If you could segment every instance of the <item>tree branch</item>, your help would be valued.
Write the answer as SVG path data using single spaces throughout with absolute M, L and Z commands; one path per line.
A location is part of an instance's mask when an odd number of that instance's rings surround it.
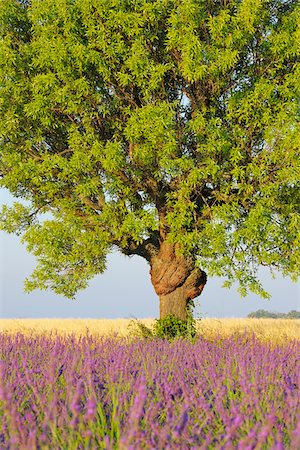
M 160 246 L 158 232 L 154 231 L 149 238 L 145 239 L 142 243 L 138 244 L 134 242 L 134 241 L 130 239 L 126 247 L 121 247 L 119 243 L 116 244 L 126 256 L 137 255 L 142 257 L 150 262 L 153 257 L 157 255 Z

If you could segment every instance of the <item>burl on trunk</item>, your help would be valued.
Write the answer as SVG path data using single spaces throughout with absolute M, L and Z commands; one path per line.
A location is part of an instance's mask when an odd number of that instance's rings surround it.
M 159 251 L 156 255 L 152 257 L 150 262 L 151 268 L 150 272 L 152 283 L 156 292 L 160 299 L 160 319 L 172 314 L 183 320 L 187 320 L 187 308 L 189 301 L 200 295 L 206 283 L 206 276 L 205 272 L 195 267 L 195 260 L 186 257 L 178 253 L 178 244 L 162 243 Z

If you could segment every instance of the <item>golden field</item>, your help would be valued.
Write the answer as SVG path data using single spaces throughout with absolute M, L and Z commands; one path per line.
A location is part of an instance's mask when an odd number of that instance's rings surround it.
M 12 334 L 19 332 L 32 335 L 45 333 L 60 334 L 64 335 L 73 334 L 77 336 L 83 335 L 87 333 L 92 334 L 108 336 L 115 335 L 122 337 L 129 336 L 129 331 L 128 326 L 132 319 L 0 319 L 0 331 Z M 243 333 L 246 331 L 250 333 L 254 332 L 257 338 L 277 343 L 293 339 L 300 339 L 300 320 L 294 319 L 267 319 L 229 318 L 219 319 L 208 318 L 197 320 L 197 330 L 203 336 L 209 339 L 213 339 L 219 335 L 223 337 L 238 333 Z M 150 327 L 154 323 L 154 319 L 140 319 L 139 321 Z

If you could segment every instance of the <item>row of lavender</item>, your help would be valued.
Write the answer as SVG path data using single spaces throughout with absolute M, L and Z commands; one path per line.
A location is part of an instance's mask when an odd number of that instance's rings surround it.
M 88 335 L 79 339 L 75 337 L 26 337 L 20 334 L 13 336 L 2 334 L 0 338 L 1 357 L 0 428 L 0 449 L 177 449 L 300 449 L 300 443 L 300 342 L 295 341 L 276 347 L 257 341 L 254 336 L 245 336 L 216 339 L 213 343 L 202 338 L 193 344 L 186 341 L 169 342 L 162 340 L 151 341 L 97 338 Z

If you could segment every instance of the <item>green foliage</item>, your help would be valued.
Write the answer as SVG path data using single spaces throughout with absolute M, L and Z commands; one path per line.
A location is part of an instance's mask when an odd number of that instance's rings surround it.
M 136 319 L 131 320 L 128 325 L 129 334 L 130 336 L 145 339 L 150 339 L 154 338 L 154 334 L 152 329 L 146 326 L 144 323 L 139 320 L 135 318 Z
M 268 318 L 289 319 L 300 319 L 300 312 L 295 310 L 292 310 L 287 313 L 280 313 L 272 312 L 260 309 L 254 312 L 248 314 L 247 318 Z
M 186 320 L 180 319 L 173 315 L 169 315 L 165 317 L 155 320 L 153 331 L 154 336 L 161 338 L 165 338 L 171 340 L 178 338 L 182 338 L 191 339 L 195 338 L 196 334 L 196 323 L 195 319 L 191 316 Z
M 30 0 L 5 0 L 0 3 L 0 185 L 25 202 L 16 203 L 13 208 L 3 207 L 0 227 L 9 232 L 20 233 L 39 263 L 26 288 L 49 288 L 70 296 L 86 286 L 91 277 L 105 269 L 106 254 L 116 247 L 126 254 L 142 254 L 146 244 L 166 240 L 179 244 L 182 251 L 211 276 L 225 277 L 227 287 L 237 280 L 242 296 L 250 291 L 267 296 L 257 277 L 258 267 L 263 265 L 296 279 L 300 273 L 300 129 L 299 2 L 295 0 L 230 0 L 222 2 L 207 2 L 195 0 Z
M 189 313 L 187 320 L 180 319 L 174 315 L 169 315 L 164 318 L 156 319 L 153 327 L 151 328 L 146 326 L 144 323 L 137 319 L 131 320 L 128 326 L 129 332 L 131 336 L 140 338 L 145 339 L 152 339 L 156 338 L 167 339 L 171 341 L 175 339 L 186 339 L 193 340 L 196 336 L 196 321 L 193 317 L 191 313 Z
M 291 312 L 290 310 L 287 314 L 286 313 L 284 318 L 299 319 L 300 319 L 300 311 L 295 310 L 291 310 Z

